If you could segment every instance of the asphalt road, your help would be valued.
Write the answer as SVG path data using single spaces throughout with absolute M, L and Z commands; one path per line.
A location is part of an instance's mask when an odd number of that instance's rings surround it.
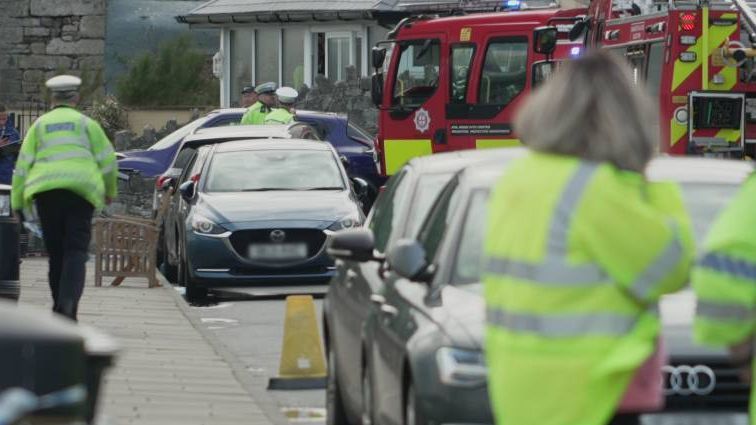
M 252 382 L 261 389 L 267 387 L 267 380 L 278 375 L 283 336 L 283 326 L 285 314 L 285 293 L 298 294 L 311 294 L 315 295 L 316 315 L 321 330 L 322 300 L 319 299 L 328 287 L 322 286 L 315 286 L 257 288 L 253 290 L 238 289 L 211 292 L 207 305 L 193 306 L 198 312 L 205 327 L 216 335 L 219 341 L 242 363 Z M 266 392 L 284 415 L 290 417 L 291 422 L 302 423 L 323 423 L 325 419 L 325 390 L 313 390 L 281 391 L 277 390 Z
M 277 376 L 280 359 L 285 311 L 285 296 L 287 292 L 291 294 L 310 293 L 316 296 L 315 301 L 319 328 L 322 333 L 322 300 L 318 299 L 327 290 L 327 286 L 302 286 L 300 287 L 280 287 L 258 288 L 252 290 L 238 289 L 212 292 L 207 305 L 193 306 L 199 313 L 206 328 L 215 334 L 220 342 L 244 365 L 244 369 L 256 386 L 261 389 L 266 387 L 269 378 Z M 325 390 L 307 390 L 305 391 L 266 391 L 266 395 L 270 397 L 280 411 L 290 418 L 291 423 L 325 423 Z M 748 425 L 747 415 L 695 414 L 675 414 L 673 415 L 648 415 L 643 418 L 642 425 Z

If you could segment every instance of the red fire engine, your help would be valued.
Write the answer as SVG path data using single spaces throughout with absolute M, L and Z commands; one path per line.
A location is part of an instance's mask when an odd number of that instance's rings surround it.
M 752 157 L 756 140 L 756 86 L 752 79 L 753 64 L 748 58 L 752 53 L 748 34 L 740 29 L 742 17 L 747 27 L 752 14 L 746 3 L 739 1 L 722 3 L 655 1 L 642 7 L 634 3 L 626 6 L 611 0 L 592 0 L 586 20 L 576 25 L 588 30 L 580 34 L 589 46 L 609 49 L 628 59 L 637 80 L 645 80 L 648 88 L 658 101 L 660 109 L 661 142 L 660 151 L 672 154 L 691 154 L 712 153 L 741 156 L 744 152 Z
M 583 41 L 570 41 L 566 34 L 574 24 L 585 16 L 587 9 L 545 9 L 537 10 L 484 13 L 439 18 L 422 16 L 405 19 L 389 34 L 389 38 L 373 50 L 373 66 L 377 69 L 373 79 L 373 101 L 379 108 L 378 146 L 381 152 L 383 173 L 392 174 L 413 157 L 444 151 L 509 146 L 520 144 L 510 125 L 514 113 L 530 90 L 549 75 L 558 62 L 552 62 L 578 55 L 583 46 Z M 383 44 L 391 44 L 389 50 Z

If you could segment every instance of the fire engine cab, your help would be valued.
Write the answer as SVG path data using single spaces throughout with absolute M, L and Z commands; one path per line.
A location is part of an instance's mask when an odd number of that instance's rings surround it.
M 753 14 L 744 0 L 720 3 L 697 1 L 653 1 L 643 4 L 614 0 L 592 0 L 586 20 L 575 25 L 588 30 L 580 34 L 589 46 L 608 49 L 627 59 L 637 81 L 645 80 L 646 86 L 659 103 L 661 144 L 660 151 L 672 154 L 700 154 L 741 157 L 744 153 L 753 157 L 756 140 L 756 84 L 752 59 L 753 53 L 748 23 Z
M 414 157 L 444 151 L 511 146 L 520 144 L 511 126 L 513 115 L 528 93 L 551 73 L 560 61 L 580 54 L 584 41 L 570 41 L 567 32 L 586 15 L 587 9 L 553 9 L 510 11 L 443 17 L 418 16 L 402 20 L 389 35 L 389 40 L 380 43 L 373 50 L 372 61 L 376 71 L 373 77 L 372 101 L 379 107 L 378 147 L 381 153 L 382 171 L 387 175 L 393 174 L 408 160 Z

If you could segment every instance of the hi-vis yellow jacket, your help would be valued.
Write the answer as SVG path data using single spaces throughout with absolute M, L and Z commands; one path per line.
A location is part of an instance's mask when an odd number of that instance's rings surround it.
M 88 201 L 98 210 L 103 208 L 105 196 L 113 198 L 117 195 L 117 167 L 115 154 L 110 142 L 99 124 L 72 108 L 61 105 L 39 118 L 28 131 L 22 145 L 13 175 L 11 204 L 14 210 L 24 210 L 28 215 L 35 194 L 56 189 L 64 189 L 72 191 Z
M 698 297 L 696 319 L 694 326 L 695 336 L 699 341 L 713 345 L 726 346 L 749 342 L 753 344 L 754 332 L 756 328 L 756 216 L 753 211 L 756 206 L 756 175 L 748 180 L 734 200 L 714 224 L 705 243 L 705 252 L 694 268 L 692 279 L 693 287 Z M 751 385 L 751 424 L 756 424 L 756 385 Z
M 266 116 L 270 113 L 272 109 L 258 100 L 256 103 L 249 107 L 245 113 L 244 113 L 240 122 L 241 125 L 260 125 L 265 124 Z
M 486 350 L 492 406 L 498 425 L 603 425 L 611 419 L 636 369 L 653 353 L 660 326 L 656 301 L 663 294 L 680 289 L 687 280 L 694 250 L 689 220 L 677 185 L 647 183 L 641 174 L 618 170 L 611 165 L 586 162 L 570 157 L 534 153 L 512 164 L 492 193 L 485 247 L 487 262 L 484 278 L 487 311 Z

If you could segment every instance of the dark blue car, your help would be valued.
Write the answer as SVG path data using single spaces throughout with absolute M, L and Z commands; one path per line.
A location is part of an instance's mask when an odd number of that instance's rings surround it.
M 323 139 L 332 144 L 340 156 L 346 157 L 347 163 L 347 171 L 351 177 L 360 177 L 368 182 L 371 199 L 377 194 L 377 189 L 385 182 L 379 171 L 379 162 L 372 135 L 347 119 L 346 115 L 341 114 L 306 111 L 297 111 L 296 120 L 308 124 L 317 129 Z M 155 178 L 164 173 L 170 166 L 176 153 L 185 137 L 198 129 L 203 128 L 237 125 L 246 109 L 240 108 L 216 110 L 184 126 L 165 137 L 146 150 L 136 150 L 117 153 L 119 169 L 123 178 L 131 174 L 138 173 L 141 177 Z

